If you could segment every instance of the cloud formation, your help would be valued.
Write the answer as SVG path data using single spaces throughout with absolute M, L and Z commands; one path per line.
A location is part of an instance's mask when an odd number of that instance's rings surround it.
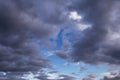
M 49 60 L 46 59 L 41 56 L 40 49 L 41 46 L 47 44 L 48 47 L 49 43 L 49 39 L 54 37 L 56 36 L 58 31 L 59 31 L 59 28 L 55 27 L 55 24 L 61 23 L 63 21 L 61 17 L 62 13 L 59 13 L 60 8 L 59 10 L 59 5 L 56 4 L 56 2 L 51 2 L 46 0 L 41 3 L 40 1 L 39 0 L 35 2 L 36 1 L 28 0 L 18 0 L 20 1 L 12 0 L 6 0 L 8 1 L 1 0 L 0 3 L 0 71 L 30 71 L 39 70 L 41 67 L 46 68 L 44 67 L 49 67 L 49 63 L 48 65 Z M 58 6 L 54 11 L 54 9 L 55 7 L 53 6 Z M 40 3 L 40 5 L 39 7 L 37 3 Z M 59 14 L 61 16 L 58 16 L 58 12 Z M 41 11 L 44 10 L 46 11 Z M 52 6 L 50 6 L 51 4 Z M 56 12 L 57 10 L 57 14 Z M 51 20 L 49 20 L 50 18 Z M 52 10 L 49 10 L 50 9 Z M 52 16 L 52 19 L 51 18 Z M 54 21 L 54 24 L 53 23 Z
M 20 72 L 37 71 L 42 69 L 43 68 L 50 68 L 51 66 L 48 59 L 44 58 L 40 50 L 44 46 L 45 48 L 52 47 L 56 43 L 52 43 L 52 41 L 57 43 L 58 41 L 58 47 L 59 45 L 61 49 L 57 50 L 54 49 L 53 53 L 63 59 L 67 59 L 70 63 L 70 61 L 77 62 L 83 62 L 91 64 L 107 63 L 111 64 L 115 64 L 119 65 L 120 63 L 120 41 L 119 43 L 120 37 L 120 30 L 119 26 L 120 22 L 120 8 L 119 10 L 120 5 L 120 1 L 118 0 L 70 0 L 72 1 L 66 0 L 59 0 L 61 1 L 55 0 L 35 0 L 37 1 L 29 0 L 5 0 L 7 1 L 1 0 L 0 3 L 0 71 L 9 72 Z M 57 75 L 60 79 L 57 80 L 74 80 L 77 79 L 73 77 L 68 75 Z M 44 73 L 41 74 L 34 78 L 45 80 L 49 80 L 48 77 L 52 78 L 51 77 L 51 76 Z M 6 79 L 14 79 L 18 80 L 14 77 L 18 74 L 17 73 L 13 74 L 13 73 L 10 73 L 13 75 L 8 76 Z M 84 80 L 91 80 L 95 78 L 95 76 L 90 75 Z M 116 79 L 116 77 L 111 79 L 112 78 L 104 77 L 104 79 L 109 80 Z M 58 36 L 61 30 L 63 30 L 62 36 Z M 62 38 L 61 40 L 57 39 L 55 37 Z M 81 67 L 81 71 L 86 69 L 82 68 Z M 26 72 L 21 76 L 25 76 Z M 20 74 L 20 79 L 22 79 Z M 90 26 L 86 25 L 89 24 Z M 118 75 L 117 80 L 119 77 Z
M 83 80 L 95 80 L 96 78 L 97 77 L 93 74 L 90 74 L 86 76 L 86 78 L 81 79 Z
M 103 80 L 119 80 L 120 78 L 120 73 L 118 72 L 110 72 L 110 74 L 105 76 L 104 76 Z
M 76 40 L 75 44 L 73 46 L 73 51 L 72 51 L 70 56 L 72 60 L 73 61 L 77 62 L 82 61 L 86 63 L 94 64 L 105 63 L 116 64 L 120 64 L 120 45 L 119 41 L 120 39 L 119 32 L 120 34 L 119 25 L 120 19 L 119 15 L 120 11 L 119 6 L 120 8 L 120 1 L 116 0 L 92 0 L 94 1 L 88 0 L 82 0 L 76 3 L 79 5 L 73 5 L 70 9 L 78 11 L 79 13 L 83 15 L 83 17 L 82 21 L 85 23 L 89 23 L 91 26 L 92 27 L 88 29 L 83 32 L 83 36 Z
M 4 73 L 0 73 L 0 80 L 12 80 L 10 79 L 19 80 L 32 80 L 30 79 L 37 80 L 76 80 L 76 78 L 74 77 L 69 75 L 59 74 L 55 72 L 56 73 L 45 72 L 47 71 L 43 71 L 39 72 L 14 72 L 10 73 L 12 72 L 6 73 L 2 74 Z

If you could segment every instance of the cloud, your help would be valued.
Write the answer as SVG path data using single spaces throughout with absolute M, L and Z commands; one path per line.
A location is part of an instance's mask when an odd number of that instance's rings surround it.
M 111 72 L 107 73 L 104 77 L 103 80 L 119 80 L 120 78 L 120 73 L 116 72 Z
M 61 75 L 59 76 L 63 79 L 57 79 L 60 80 L 76 80 L 76 78 L 68 75 Z
M 84 66 L 83 66 L 81 67 L 80 68 L 80 72 L 83 72 L 87 70 L 88 69 Z
M 93 74 L 90 74 L 86 76 L 86 78 L 81 79 L 83 80 L 95 80 L 96 78 L 97 77 Z
M 58 50 L 60 51 L 55 51 L 54 53 L 59 57 L 63 59 L 67 59 L 68 57 L 66 52 L 64 51 Z
M 78 15 L 79 14 L 75 11 L 71 11 L 73 12 L 70 12 L 69 18 L 73 20 L 78 20 L 82 19 L 82 16 Z
M 38 70 L 42 68 L 46 68 L 50 67 L 49 60 L 42 57 L 40 51 L 40 47 L 44 46 L 48 47 L 49 45 L 52 46 L 52 45 L 49 40 L 51 38 L 55 38 L 58 33 L 60 28 L 56 27 L 56 24 L 63 23 L 64 21 L 64 13 L 61 13 L 63 9 L 62 4 L 61 4 L 56 1 L 55 2 L 46 0 L 41 2 L 40 0 L 35 1 L 29 0 L 23 1 L 25 0 L 18 0 L 20 1 L 12 0 L 6 0 L 8 1 L 1 0 L 0 3 L 0 68 L 1 66 L 0 71 L 33 71 Z
M 119 9 L 120 5 L 118 0 L 92 0 L 94 1 L 88 0 L 73 1 L 65 0 L 60 0 L 62 1 L 54 0 L 35 0 L 37 1 L 29 0 L 18 0 L 20 1 L 12 0 L 6 0 L 8 1 L 1 0 L 0 3 L 0 71 L 11 72 L 20 72 L 37 71 L 42 69 L 43 68 L 50 68 L 49 60 L 43 57 L 40 48 L 44 46 L 46 48 L 50 47 L 55 44 L 53 44 L 50 40 L 52 38 L 56 38 L 61 29 L 61 28 L 65 28 L 63 35 L 63 47 L 62 45 L 63 50 L 56 50 L 55 54 L 60 57 L 64 59 L 70 60 L 74 62 L 80 62 L 80 61 L 91 64 L 107 63 L 114 64 L 120 64 L 120 44 L 119 42 L 120 38 L 119 34 L 120 32 L 119 27 L 120 21 L 120 17 L 119 15 L 120 11 Z M 57 75 L 58 78 L 59 77 L 63 77 L 59 80 L 75 80 L 75 78 L 68 75 Z M 52 76 L 53 79 L 53 75 L 49 75 L 43 74 L 43 75 L 36 77 L 43 80 L 46 80 Z M 60 27 L 62 26 L 66 26 L 68 27 Z M 73 45 L 72 47 L 70 46 Z
M 120 5 L 118 3 L 120 2 L 117 0 L 113 1 L 113 0 L 94 0 L 95 1 L 87 0 L 80 0 L 82 1 L 78 1 L 77 3 L 70 7 L 70 10 L 74 10 L 78 12 L 78 13 L 83 15 L 82 23 L 83 22 L 91 25 L 91 27 L 83 32 L 82 31 L 82 36 L 80 35 L 79 37 L 81 38 L 75 39 L 73 36 L 75 43 L 73 43 L 73 51 L 71 51 L 70 56 L 71 60 L 75 62 L 83 61 L 83 62 L 91 64 L 109 63 L 112 64 L 120 64 L 120 54 L 119 56 L 120 50 L 119 51 L 120 47 L 119 39 L 120 41 L 119 34 L 120 33 L 119 26 L 120 18 L 115 16 L 119 16 L 120 11 L 119 8 Z
M 6 75 L 3 75 L 3 73 L 0 74 L 0 80 L 9 80 L 13 79 L 18 80 L 32 80 L 30 79 L 35 80 L 76 80 L 76 78 L 72 76 L 68 75 L 60 74 L 55 72 L 55 73 L 48 72 L 44 71 L 40 71 L 36 72 L 7 72 Z

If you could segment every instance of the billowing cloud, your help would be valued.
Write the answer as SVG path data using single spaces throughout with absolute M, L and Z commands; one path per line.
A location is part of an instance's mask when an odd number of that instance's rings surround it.
M 119 80 L 120 78 L 120 73 L 118 72 L 109 72 L 108 74 L 104 76 L 103 80 Z
M 87 24 L 89 23 L 92 26 L 83 32 L 81 37 L 80 35 L 80 38 L 76 40 L 75 44 L 73 44 L 73 51 L 72 51 L 70 56 L 72 60 L 73 61 L 77 62 L 81 61 L 92 64 L 106 63 L 115 64 L 120 64 L 120 54 L 119 56 L 120 50 L 120 44 L 119 42 L 120 38 L 119 34 L 120 32 L 119 28 L 120 16 L 119 18 L 120 8 L 119 10 L 120 5 L 117 3 L 120 3 L 120 1 L 116 0 L 92 0 L 94 1 L 88 0 L 82 0 L 78 2 L 77 3 L 75 3 L 79 5 L 75 5 L 71 7 L 70 8 L 70 9 L 75 10 L 81 14 L 83 15 L 83 17 L 82 21 Z
M 63 10 L 62 4 L 55 1 L 56 2 L 46 0 L 44 1 L 36 0 L 38 1 L 26 0 L 18 0 L 20 1 L 12 0 L 5 0 L 7 1 L 1 0 L 0 3 L 0 71 L 31 71 L 38 70 L 41 68 L 51 67 L 50 66 L 48 63 L 50 61 L 42 57 L 40 51 L 40 47 L 47 44 L 47 46 L 51 44 L 50 43 L 49 39 L 52 38 L 56 37 L 57 33 L 59 32 L 59 28 L 56 25 L 56 24 L 65 22 L 63 21 L 65 17 L 62 16 L 66 15 L 60 10 Z
M 61 1 L 55 0 L 35 0 L 37 1 L 29 0 L 5 0 L 1 0 L 0 3 L 0 72 L 8 72 L 12 73 L 7 76 L 6 80 L 13 79 L 20 80 L 14 76 L 17 76 L 22 80 L 29 78 L 29 74 L 33 76 L 32 78 L 40 79 L 45 80 L 53 79 L 53 80 L 57 78 L 59 80 L 77 80 L 73 76 L 65 75 L 54 73 L 48 73 L 50 74 L 42 73 L 36 73 L 35 76 L 32 72 L 41 70 L 43 68 L 51 68 L 51 65 L 49 64 L 49 60 L 43 57 L 41 49 L 43 49 L 43 47 L 47 50 L 47 49 L 52 47 L 53 51 L 52 55 L 54 54 L 62 58 L 63 59 L 67 59 L 70 63 L 70 61 L 77 62 L 83 62 L 91 64 L 107 63 L 111 64 L 115 64 L 119 65 L 120 63 L 120 41 L 119 43 L 120 37 L 120 30 L 119 26 L 120 22 L 120 8 L 119 10 L 120 5 L 120 1 L 118 0 L 70 0 L 59 0 Z M 14 74 L 13 72 L 29 72 L 27 71 L 32 71 L 30 74 L 26 73 L 23 73 L 18 76 L 17 73 Z M 57 46 L 61 47 L 57 51 L 57 48 L 53 49 L 53 46 L 58 42 Z M 95 76 L 91 75 L 89 75 L 87 79 L 95 79 Z M 62 30 L 63 30 L 62 36 L 58 36 L 61 31 Z M 108 79 L 110 77 L 106 77 L 103 79 Z M 82 70 L 86 69 L 81 67 L 81 71 Z M 0 78 L 6 78 L 4 77 L 0 76 Z M 6 75 L 2 73 L 2 76 Z M 55 39 L 58 38 L 60 39 Z

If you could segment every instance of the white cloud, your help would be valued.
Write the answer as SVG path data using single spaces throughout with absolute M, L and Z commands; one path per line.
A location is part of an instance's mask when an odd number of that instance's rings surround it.
M 62 65 L 65 66 L 70 66 L 70 63 L 68 62 L 66 62 Z
M 56 73 L 54 73 L 50 74 L 52 73 L 47 73 L 47 77 L 48 75 L 47 79 L 63 79 L 65 77 L 61 77 Z
M 101 75 L 105 76 L 109 78 L 113 78 L 117 76 L 119 74 L 116 72 L 111 72 L 113 73 L 109 72 L 106 72 Z M 113 74 L 114 74 L 114 75 L 113 76 Z
M 39 75 L 35 75 L 32 73 L 28 73 L 30 74 L 25 74 L 22 78 L 22 79 L 29 80 L 40 80 L 34 77 L 38 76 Z
M 54 55 L 53 53 L 55 52 L 51 51 L 48 51 L 44 53 L 46 54 L 45 55 L 48 57 L 50 57 Z
M 79 15 L 76 11 L 72 11 L 71 13 L 70 11 L 69 17 L 70 19 L 75 20 L 81 20 L 82 18 L 83 17 Z
M 80 24 L 76 24 L 78 29 L 81 31 L 83 31 L 91 27 L 89 24 L 84 24 L 78 23 Z

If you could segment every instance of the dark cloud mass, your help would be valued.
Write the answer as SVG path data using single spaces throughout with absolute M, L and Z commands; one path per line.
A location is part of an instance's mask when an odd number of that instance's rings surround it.
M 111 72 L 110 76 L 103 76 L 105 77 L 101 80 L 120 80 L 120 73 L 115 73 Z M 112 77 L 111 78 L 111 76 L 112 76 Z
M 45 44 L 47 44 L 49 45 L 48 39 L 51 37 L 55 37 L 59 29 L 55 27 L 51 24 L 53 23 L 48 23 L 49 21 L 48 22 L 41 19 L 41 15 L 40 17 L 35 17 L 40 15 L 36 15 L 43 12 L 39 11 L 37 11 L 35 12 L 34 10 L 40 7 L 43 8 L 43 6 L 41 6 L 35 5 L 40 2 L 39 1 L 35 2 L 31 0 L 5 0 L 7 1 L 1 0 L 0 3 L 0 71 L 32 71 L 39 70 L 42 66 L 43 68 L 51 66 L 48 63 L 49 60 L 45 59 L 39 54 L 40 52 L 40 47 Z M 50 16 L 53 15 L 54 12 L 49 15 L 50 14 L 46 12 L 46 15 Z M 50 8 L 45 8 L 47 9 L 42 9 L 48 11 L 49 9 Z M 57 22 L 62 22 L 58 20 L 57 20 Z M 45 18 L 43 18 L 47 20 L 49 19 Z M 56 19 L 60 19 L 59 18 L 55 18 L 56 21 Z M 51 5 L 53 4 L 51 1 Z M 47 3 L 46 6 L 44 7 L 47 7 Z M 51 8 L 52 10 L 54 9 L 52 8 Z M 58 17 L 55 15 L 54 15 L 54 16 Z M 52 18 L 53 20 L 54 20 L 54 18 Z M 51 29 L 48 29 L 49 28 Z
M 93 26 L 90 28 L 83 32 L 84 37 L 83 35 L 82 40 L 80 37 L 80 40 L 75 43 L 73 47 L 74 51 L 71 54 L 71 59 L 76 62 L 83 61 L 87 63 L 93 64 L 97 64 L 103 62 L 113 64 L 120 64 L 120 44 L 119 42 L 120 38 L 120 34 L 119 36 L 120 30 L 119 26 L 120 18 L 119 14 L 120 12 L 120 1 L 118 0 L 80 0 L 82 1 L 76 3 L 79 5 L 75 5 L 71 7 L 70 8 L 70 9 L 75 10 L 82 14 L 83 14 L 83 22 L 89 23 Z
M 38 71 L 44 68 L 49 68 L 53 67 L 49 64 L 49 59 L 44 58 L 41 50 L 44 46 L 46 50 L 52 47 L 53 51 L 54 55 L 52 56 L 58 56 L 63 59 L 67 59 L 68 61 L 79 62 L 81 61 L 86 63 L 93 64 L 106 63 L 119 65 L 120 63 L 120 26 L 119 28 L 120 22 L 120 0 L 0 0 L 0 72 L 10 72 L 10 74 L 7 73 L 7 78 L 4 73 L 0 73 L 0 80 L 22 80 L 22 78 L 26 73 L 21 73 L 21 72 Z M 50 78 L 54 76 L 46 73 L 40 73 L 40 75 L 34 78 L 45 80 L 51 80 L 47 78 Z M 57 74 L 60 79 L 57 80 L 76 80 L 77 78 L 67 75 L 61 75 Z M 78 29 L 76 25 L 83 23 L 87 25 L 87 24 L 91 24 L 89 25 L 92 26 L 82 31 L 78 30 Z M 110 78 L 108 77 L 104 77 L 104 80 L 119 80 L 120 76 L 118 74 L 118 76 Z M 84 80 L 93 80 L 97 77 L 94 75 L 88 75 Z M 58 36 L 61 30 L 65 30 L 61 36 L 63 37 Z M 60 47 L 60 49 L 55 48 L 52 46 L 57 45 L 56 47 Z M 69 13 L 73 12 L 72 17 Z M 20 79 L 16 78 L 16 76 L 20 77 Z M 80 16 L 83 19 L 79 20 Z M 76 20 L 72 19 L 73 16 Z M 20 72 L 20 74 L 16 73 Z M 34 74 L 33 72 L 31 75 Z
M 117 76 L 112 78 L 104 77 L 104 79 L 102 80 L 120 80 L 120 76 Z

